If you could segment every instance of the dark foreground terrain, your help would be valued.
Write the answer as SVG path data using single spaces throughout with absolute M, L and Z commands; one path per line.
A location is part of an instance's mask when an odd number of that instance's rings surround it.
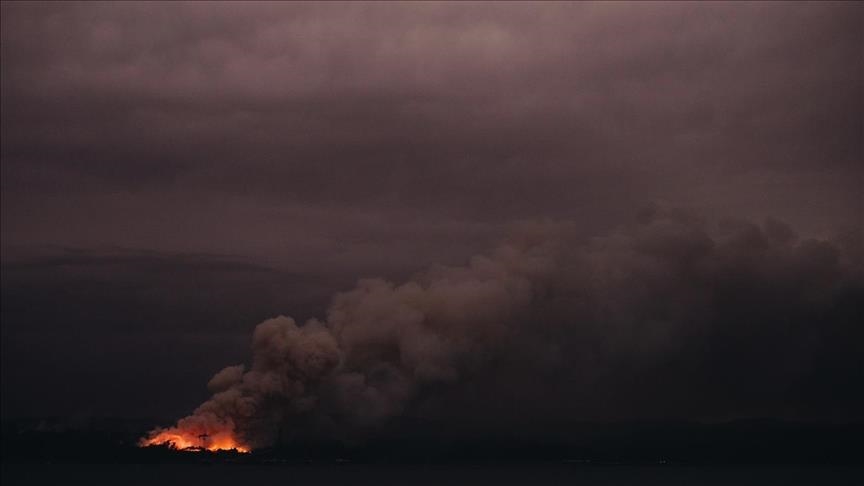
M 443 434 L 440 425 L 420 422 L 396 424 L 395 429 L 356 442 L 332 441 L 285 440 L 281 445 L 247 454 L 174 451 L 165 447 L 137 448 L 136 439 L 153 424 L 148 421 L 108 420 L 77 422 L 44 419 L 4 421 L 2 439 L 2 485 L 25 485 L 194 485 L 416 484 L 429 485 L 517 484 L 534 485 L 572 484 L 579 485 L 864 485 L 864 459 L 862 443 L 864 428 L 861 424 L 820 425 L 761 420 L 738 421 L 719 424 L 667 423 L 557 424 L 557 435 L 546 429 L 534 436 L 492 436 L 468 429 Z
M 207 485 L 215 486 L 242 485 L 258 486 L 301 485 L 550 485 L 568 484 L 591 486 L 664 485 L 716 486 L 749 485 L 861 485 L 864 475 L 860 469 L 847 467 L 745 466 L 595 466 L 552 464 L 512 465 L 348 465 L 148 464 L 2 464 L 2 481 L 4 485 Z

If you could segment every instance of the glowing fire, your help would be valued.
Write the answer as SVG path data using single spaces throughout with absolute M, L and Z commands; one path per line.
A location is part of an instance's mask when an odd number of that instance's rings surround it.
M 211 451 L 232 450 L 246 454 L 250 449 L 236 440 L 232 433 L 220 432 L 212 434 L 198 434 L 176 428 L 154 430 L 149 436 L 139 440 L 139 446 L 144 447 L 158 445 L 165 445 L 175 449 L 187 451 L 199 451 L 204 450 Z

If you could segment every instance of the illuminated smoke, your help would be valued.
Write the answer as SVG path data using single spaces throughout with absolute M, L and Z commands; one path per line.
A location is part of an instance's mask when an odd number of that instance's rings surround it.
M 854 323 L 862 302 L 861 240 L 858 232 L 830 241 L 800 240 L 788 226 L 770 219 L 762 225 L 729 221 L 713 226 L 685 212 L 650 210 L 637 223 L 606 236 L 585 241 L 575 237 L 572 223 L 529 224 L 489 254 L 472 257 L 466 266 L 432 268 L 399 285 L 380 279 L 362 279 L 353 290 L 335 295 L 323 321 L 311 320 L 301 325 L 284 315 L 259 323 L 252 338 L 252 364 L 226 367 L 208 382 L 213 396 L 172 428 L 155 430 L 144 443 L 172 441 L 179 448 L 192 444 L 214 448 L 258 447 L 274 443 L 298 417 L 343 426 L 370 426 L 426 403 L 430 387 L 443 396 L 455 395 L 466 385 L 490 391 L 489 401 L 516 397 L 511 409 L 569 414 L 575 419 L 659 413 L 651 394 L 662 395 L 696 417 L 710 417 L 719 410 L 741 414 L 804 412 L 784 409 L 785 396 L 806 394 L 814 386 L 807 376 L 833 372 L 835 381 L 852 383 L 861 377 L 860 355 L 851 343 L 861 341 L 861 326 Z M 538 399 L 551 384 L 553 379 L 562 396 Z M 818 395 L 803 404 L 819 411 Z M 851 393 L 850 407 L 862 399 L 858 394 Z

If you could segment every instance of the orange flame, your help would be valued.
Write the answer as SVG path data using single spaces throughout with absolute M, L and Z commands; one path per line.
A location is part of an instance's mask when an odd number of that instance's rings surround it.
M 224 451 L 231 450 L 247 454 L 251 450 L 241 443 L 229 432 L 218 432 L 211 435 L 203 434 L 198 434 L 175 427 L 168 429 L 157 429 L 151 432 L 149 436 L 142 438 L 139 442 L 140 447 L 164 445 L 174 449 L 186 451 Z

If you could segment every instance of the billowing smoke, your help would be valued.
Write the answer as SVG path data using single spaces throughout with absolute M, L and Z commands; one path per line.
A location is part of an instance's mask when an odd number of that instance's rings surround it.
M 574 420 L 653 417 L 726 418 L 737 416 L 772 416 L 822 418 L 854 416 L 864 410 L 861 313 L 864 300 L 861 235 L 853 232 L 831 240 L 799 239 L 791 228 L 771 219 L 760 225 L 737 220 L 710 224 L 686 212 L 651 209 L 634 224 L 601 238 L 579 239 L 570 223 L 529 224 L 487 255 L 473 257 L 465 267 L 434 267 L 399 285 L 380 279 L 362 279 L 353 290 L 334 296 L 324 321 L 311 320 L 301 325 L 284 315 L 260 323 L 253 334 L 251 364 L 225 367 L 208 382 L 213 396 L 173 428 L 153 432 L 232 437 L 251 448 L 267 445 L 301 422 L 325 423 L 335 427 L 370 426 L 404 413 L 446 416 L 565 417 Z

